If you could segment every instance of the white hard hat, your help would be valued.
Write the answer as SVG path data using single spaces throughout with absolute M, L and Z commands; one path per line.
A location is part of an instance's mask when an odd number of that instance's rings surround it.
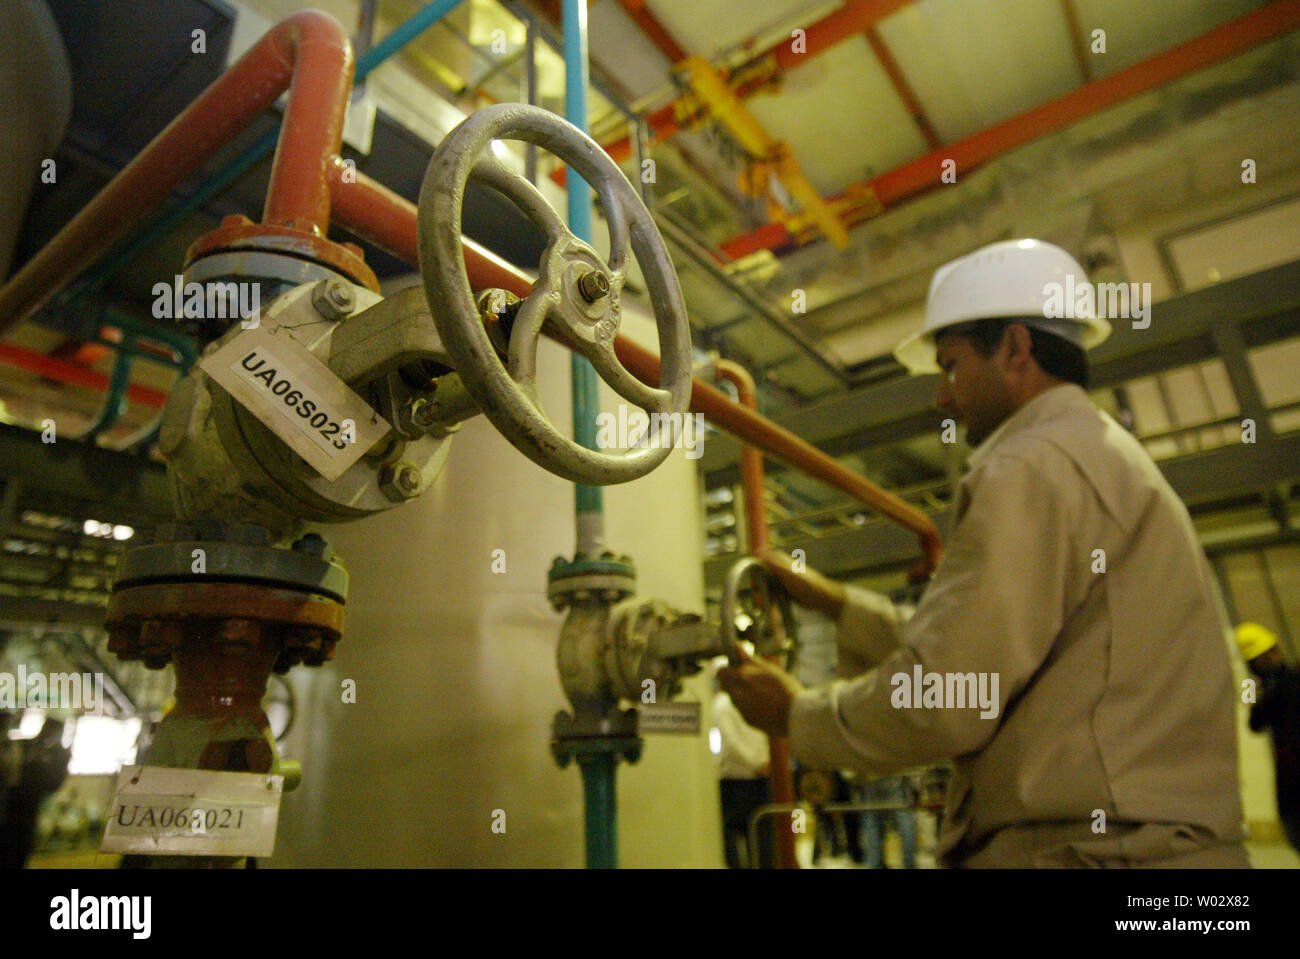
M 1059 336 L 1087 350 L 1105 340 L 1112 328 L 1107 321 L 1097 317 L 1091 307 L 1092 295 L 1085 298 L 1086 309 L 1076 311 L 1073 290 L 1089 282 L 1085 270 L 1068 252 L 1054 245 L 1030 238 L 993 243 L 941 266 L 934 274 L 929 291 L 923 330 L 900 343 L 893 355 L 914 374 L 940 372 L 935 359 L 934 334 L 943 328 L 984 319 L 1014 319 Z

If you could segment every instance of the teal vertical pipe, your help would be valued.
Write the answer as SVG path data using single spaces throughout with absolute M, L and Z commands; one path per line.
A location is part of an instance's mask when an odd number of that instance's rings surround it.
M 611 752 L 601 752 L 579 757 L 579 764 L 583 777 L 585 816 L 586 866 L 590 869 L 616 869 L 618 861 L 617 821 L 615 782 L 615 772 L 618 756 Z
M 97 418 L 81 438 L 90 441 L 114 425 L 125 410 L 127 402 L 127 392 L 130 381 L 130 374 L 135 356 L 136 340 L 132 333 L 124 333 L 122 341 L 118 346 L 116 358 L 104 403 Z
M 567 120 L 585 133 L 588 129 L 587 93 L 589 82 L 586 0 L 563 0 L 564 55 L 566 67 L 565 110 Z M 597 416 L 599 412 L 598 380 L 590 362 L 575 352 L 571 355 L 572 401 L 575 441 L 586 448 L 595 449 L 597 445 Z M 575 499 L 578 551 L 597 554 L 603 546 L 603 495 L 600 487 L 576 484 Z M 592 193 L 590 185 L 571 167 L 566 181 L 569 229 L 576 237 L 590 243 L 592 236 Z

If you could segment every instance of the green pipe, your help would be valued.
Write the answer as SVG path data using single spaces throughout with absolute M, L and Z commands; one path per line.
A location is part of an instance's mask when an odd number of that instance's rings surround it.
M 197 361 L 198 347 L 189 336 L 167 327 L 148 325 L 140 322 L 133 317 L 109 307 L 104 314 L 106 321 L 126 333 L 133 333 L 137 338 L 152 340 L 173 350 L 178 358 L 175 364 L 184 374 Z M 114 347 L 118 344 L 106 344 Z M 162 362 L 161 358 L 155 358 Z
M 615 774 L 618 758 L 614 752 L 600 752 L 577 757 L 583 778 L 586 852 L 586 868 L 591 869 L 616 869 L 618 864 L 617 816 Z
M 117 354 L 104 404 L 96 420 L 80 439 L 92 440 L 100 434 L 113 426 L 125 410 L 127 401 L 127 390 L 130 380 L 130 373 L 135 354 L 135 335 L 125 331 L 122 343 L 117 345 Z

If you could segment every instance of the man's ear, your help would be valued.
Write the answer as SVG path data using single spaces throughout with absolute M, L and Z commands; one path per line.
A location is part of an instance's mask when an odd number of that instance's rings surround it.
M 1005 329 L 1000 348 L 1006 351 L 1007 370 L 1019 373 L 1025 371 L 1032 360 L 1032 340 L 1027 326 L 1021 323 L 1011 323 Z

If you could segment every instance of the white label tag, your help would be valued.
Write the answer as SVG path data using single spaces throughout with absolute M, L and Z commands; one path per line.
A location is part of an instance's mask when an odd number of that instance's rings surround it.
M 699 702 L 684 701 L 658 704 L 645 704 L 636 706 L 639 732 L 698 734 L 701 727 L 701 710 Z
M 259 327 L 243 331 L 202 361 L 201 368 L 326 479 L 336 480 L 389 431 L 390 425 L 313 354 L 290 336 Z
M 274 847 L 284 777 L 270 774 L 208 771 L 131 765 L 120 770 L 101 848 L 102 852 L 171 855 L 270 857 Z

